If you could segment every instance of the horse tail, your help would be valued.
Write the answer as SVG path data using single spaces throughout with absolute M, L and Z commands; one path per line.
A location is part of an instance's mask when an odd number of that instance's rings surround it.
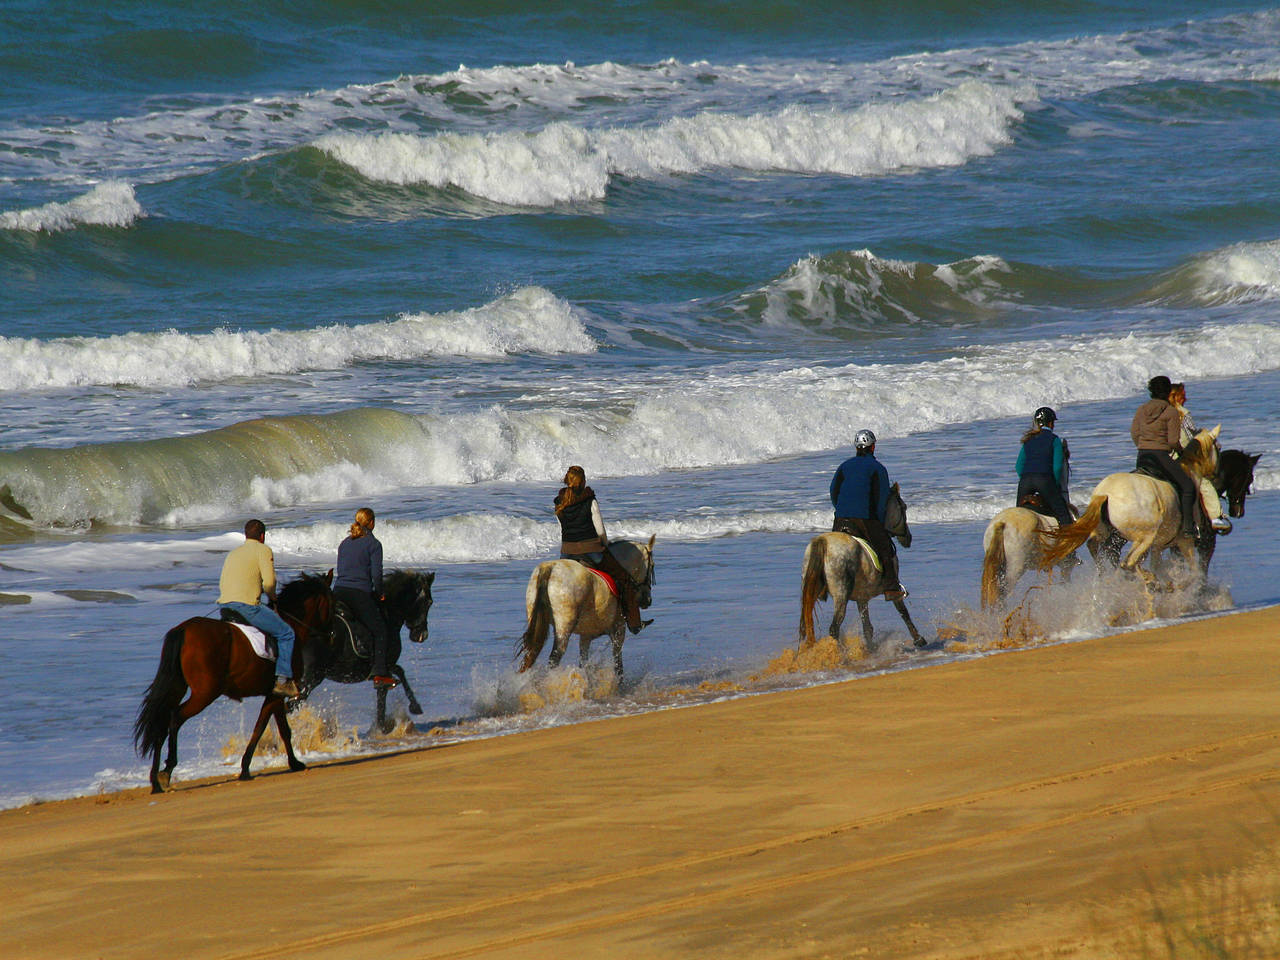
M 1108 499 L 1106 494 L 1093 496 L 1086 509 L 1075 522 L 1047 532 L 1048 543 L 1039 564 L 1042 569 L 1047 570 L 1062 561 L 1089 539 L 1103 519 Z
M 187 686 L 180 663 L 186 625 L 180 625 L 171 629 L 164 637 L 159 665 L 154 679 L 146 691 L 134 725 L 134 743 L 138 754 L 144 758 L 158 752 L 168 734 L 174 712 Z
M 523 672 L 531 667 L 539 655 L 544 645 L 553 621 L 553 612 L 548 593 L 548 583 L 554 568 L 552 563 L 543 563 L 536 572 L 535 594 L 530 610 L 526 629 L 516 647 L 515 656 L 524 658 L 518 671 Z
M 806 549 L 802 577 L 801 615 L 799 634 L 799 639 L 802 645 L 810 644 L 815 640 L 814 617 L 814 607 L 817 601 L 827 593 L 827 586 L 825 576 L 825 566 L 827 542 L 825 537 L 820 536 L 813 539 Z
M 990 528 L 991 540 L 985 553 L 981 581 L 981 604 L 984 609 L 994 606 L 1000 602 L 1001 581 L 1007 574 L 1007 560 L 1004 542 L 1004 521 L 996 519 Z

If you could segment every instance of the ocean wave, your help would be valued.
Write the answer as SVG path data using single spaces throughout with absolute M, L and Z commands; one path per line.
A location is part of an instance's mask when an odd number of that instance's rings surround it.
M 865 249 L 823 256 L 811 255 L 795 263 L 785 274 L 758 290 L 742 296 L 731 306 L 734 311 L 773 325 L 786 327 L 797 323 L 833 332 L 879 330 L 887 324 L 904 324 L 972 319 L 993 313 L 1000 305 L 1020 299 L 1013 266 L 996 256 L 979 255 L 943 265 L 883 258 Z
M 686 170 L 692 156 L 697 168 L 744 165 L 746 169 L 820 170 L 835 166 L 796 156 L 793 144 L 773 150 L 760 146 L 770 136 L 791 137 L 788 127 L 816 129 L 818 122 L 804 118 L 827 110 L 835 119 L 953 89 L 964 81 L 1008 89 L 1033 87 L 1042 99 L 1083 97 L 1112 87 L 1183 79 L 1195 83 L 1271 80 L 1280 73 L 1280 19 L 1273 10 L 1092 37 L 914 53 L 868 63 L 760 58 L 745 64 L 668 61 L 582 65 L 537 63 L 405 76 L 320 90 L 233 99 L 194 93 L 175 98 L 181 106 L 111 120 L 63 120 L 56 126 L 0 129 L 0 144 L 16 180 L 98 179 L 105 169 L 135 182 L 165 181 L 194 171 L 281 151 L 290 151 L 335 130 L 412 135 L 424 130 L 449 130 L 453 136 L 537 138 L 532 132 L 571 118 L 583 130 L 657 131 L 672 123 L 669 143 L 641 143 L 642 169 L 666 169 L 665 150 L 679 154 L 670 173 Z M 889 154 L 878 165 L 889 169 L 937 164 L 932 148 L 922 158 L 898 155 L 898 144 L 879 147 Z M 723 144 L 729 156 L 707 141 L 719 136 L 758 142 Z M 705 118 L 723 115 L 737 117 L 725 130 Z M 732 155 L 772 155 L 740 165 Z M 701 141 L 713 156 L 680 140 L 685 136 Z M 860 156 L 861 168 L 877 166 L 877 157 Z M 817 144 L 799 147 L 801 153 L 818 153 Z M 743 121 L 759 117 L 754 132 Z
M 871 104 L 852 111 L 836 111 L 793 105 L 777 113 L 740 116 L 709 112 L 668 120 L 656 126 L 591 130 L 560 122 L 534 134 L 506 133 L 477 135 L 329 134 L 316 140 L 314 145 L 373 181 L 458 188 L 477 196 L 517 206 L 540 206 L 602 198 L 612 176 L 649 179 L 721 169 L 871 176 L 909 169 L 960 165 L 972 157 L 991 155 L 998 146 L 1012 142 L 1008 127 L 1023 116 L 1016 102 L 1034 98 L 1031 88 L 1009 89 L 972 81 L 920 100 Z
M 1207 253 L 1195 258 L 1160 278 L 1143 297 L 1157 302 L 1180 303 L 1202 306 L 1280 300 L 1280 240 L 1263 242 L 1241 243 Z
M 76 337 L 47 340 L 0 337 L 0 392 L 102 385 L 164 387 L 312 370 L 337 369 L 366 360 L 403 360 L 437 356 L 499 357 L 527 353 L 590 353 L 598 346 L 584 328 L 581 311 L 541 287 L 525 287 L 481 307 L 437 314 L 404 314 L 395 320 L 355 326 L 335 325 L 299 331 L 273 330 L 266 332 L 220 330 L 205 334 L 136 332 L 101 338 Z
M 87 193 L 66 202 L 53 202 L 34 208 L 0 213 L 0 229 L 17 231 L 54 233 L 74 229 L 82 225 L 126 228 L 145 215 L 130 184 L 112 179 L 99 184 Z
M 43 526 L 138 523 L 172 526 L 425 486 L 457 486 L 486 481 L 552 482 L 566 462 L 582 463 L 589 475 L 616 476 L 749 463 L 844 447 L 855 430 L 866 426 L 887 437 L 931 431 L 954 424 L 1024 415 L 1027 408 L 1118 398 L 1140 393 L 1152 369 L 1164 369 L 1175 379 L 1202 380 L 1280 369 L 1280 324 L 1209 325 L 1181 332 L 1105 337 L 1082 336 L 966 349 L 953 357 L 918 363 L 664 371 L 642 374 L 629 381 L 592 381 L 587 373 L 573 377 L 573 395 L 610 397 L 608 404 L 577 404 L 562 391 L 542 391 L 516 403 L 458 412 L 412 414 L 375 407 L 323 415 L 271 418 L 176 438 L 0 452 L 0 501 L 7 513 Z

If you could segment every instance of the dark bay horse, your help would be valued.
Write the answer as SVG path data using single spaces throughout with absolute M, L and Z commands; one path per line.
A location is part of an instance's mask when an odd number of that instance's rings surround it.
M 428 638 L 428 615 L 433 602 L 432 591 L 435 572 L 421 573 L 409 570 L 399 570 L 388 573 L 383 582 L 385 602 L 380 606 L 391 636 L 387 652 L 387 667 L 400 683 L 408 699 L 410 713 L 420 715 L 423 711 L 398 660 L 402 649 L 400 637 L 401 628 L 407 625 L 411 642 L 422 643 Z M 339 603 L 336 607 L 331 634 L 312 647 L 300 685 L 303 700 L 325 679 L 349 684 L 368 681 L 371 675 L 372 639 L 358 620 Z M 377 687 L 376 692 L 376 722 L 380 730 L 387 732 L 392 728 L 386 717 L 387 687 Z
M 223 695 L 240 702 L 247 697 L 265 697 L 254 730 L 242 757 L 240 780 L 250 780 L 250 761 L 270 718 L 274 717 L 287 754 L 289 769 L 295 771 L 306 768 L 294 753 L 283 699 L 272 693 L 276 671 L 274 662 L 257 656 L 242 632 L 227 621 L 196 616 L 169 630 L 164 639 L 157 674 L 146 691 L 134 725 L 134 743 L 140 757 L 153 756 L 150 777 L 153 794 L 166 791 L 177 763 L 176 743 L 179 727 Z M 276 609 L 296 633 L 292 664 L 295 674 L 301 670 L 310 649 L 329 633 L 333 603 L 329 577 L 304 574 L 280 589 Z M 167 738 L 169 749 L 164 769 L 160 771 L 160 752 Z
M 868 544 L 845 533 L 829 532 L 815 536 L 806 549 L 803 563 L 801 610 L 799 638 L 802 647 L 812 644 L 815 638 L 814 609 L 817 602 L 832 597 L 834 614 L 828 632 L 844 647 L 841 631 L 849 599 L 855 600 L 860 613 L 864 640 L 869 646 L 874 636 L 867 601 L 884 592 L 880 567 Z M 896 483 L 891 488 L 884 526 L 887 532 L 908 548 L 912 537 L 906 521 L 906 509 Z M 927 644 L 914 624 L 902 599 L 892 601 L 908 629 L 916 648 Z
M 1250 455 L 1241 450 L 1231 449 L 1222 451 L 1219 456 L 1218 470 L 1212 480 L 1219 494 L 1227 498 L 1229 516 L 1233 518 L 1243 518 L 1245 514 L 1245 498 L 1251 492 L 1254 479 L 1254 470 L 1262 455 Z

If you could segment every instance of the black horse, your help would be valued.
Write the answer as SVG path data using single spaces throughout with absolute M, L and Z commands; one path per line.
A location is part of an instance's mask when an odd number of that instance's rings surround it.
M 1236 449 L 1220 451 L 1218 470 L 1212 479 L 1215 488 L 1221 496 L 1226 496 L 1228 503 L 1228 515 L 1234 519 L 1244 518 L 1245 512 L 1245 499 L 1252 490 L 1254 479 L 1254 469 L 1262 455 L 1251 455 Z M 1211 536 L 1202 537 L 1196 548 L 1202 569 L 1206 574 L 1211 559 L 1215 551 L 1218 537 L 1227 535 L 1215 533 Z
M 380 606 L 388 626 L 389 640 L 387 662 L 389 670 L 398 680 L 408 698 L 410 713 L 420 715 L 423 711 L 412 690 L 403 668 L 398 662 L 401 651 L 400 629 L 407 624 L 411 642 L 420 643 L 428 638 L 428 615 L 433 602 L 432 589 L 435 572 L 421 573 L 409 570 L 395 570 L 386 575 L 383 582 L 385 601 Z M 343 683 L 367 682 L 371 677 L 372 639 L 365 628 L 341 603 L 336 603 L 331 633 L 327 640 L 313 649 L 307 661 L 300 686 L 303 700 L 325 679 Z M 392 728 L 386 717 L 387 687 L 377 687 L 376 692 L 376 721 L 379 729 L 386 732 Z
M 1243 518 L 1245 514 L 1245 500 L 1247 495 L 1252 492 L 1255 468 L 1262 455 L 1251 455 L 1239 450 L 1232 449 L 1221 452 L 1219 458 L 1219 468 L 1213 480 L 1215 488 L 1228 499 L 1228 515 L 1233 518 Z

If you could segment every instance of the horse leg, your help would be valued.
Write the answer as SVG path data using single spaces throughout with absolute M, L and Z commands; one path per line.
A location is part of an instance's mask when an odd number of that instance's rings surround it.
M 559 623 L 554 623 L 554 637 L 552 650 L 549 655 L 548 666 L 553 669 L 558 667 L 567 649 L 568 643 L 576 627 L 576 617 L 562 628 Z
M 388 688 L 384 686 L 376 686 L 375 691 L 375 722 L 378 730 L 385 734 L 391 732 L 392 726 L 387 717 L 386 712 L 386 707 Z
M 242 758 L 239 779 L 245 781 L 252 779 L 250 772 L 250 764 L 257 746 L 263 734 L 270 715 L 270 706 L 274 699 L 276 703 L 283 703 L 280 699 L 268 696 L 263 703 L 253 731 Z
M 920 635 L 906 607 L 905 603 L 901 598 L 893 602 L 908 629 L 913 641 L 913 645 L 917 648 L 921 648 L 927 645 L 927 641 Z
M 620 619 L 611 632 L 612 652 L 615 674 L 619 689 L 621 686 L 624 674 L 622 656 L 622 649 L 625 638 L 625 623 Z
M 423 709 L 417 699 L 408 681 L 403 667 L 397 663 L 391 666 L 391 671 L 395 677 L 399 680 L 401 688 L 404 692 L 408 700 L 410 714 L 415 715 L 422 715 Z
M 833 604 L 832 618 L 828 634 L 842 644 L 842 629 L 847 610 L 847 606 L 849 598 L 845 589 L 839 587 L 831 593 Z
M 860 616 L 861 622 L 862 633 L 866 649 L 869 651 L 872 643 L 874 631 L 869 614 L 869 603 L 865 600 L 858 600 L 857 604 Z
M 179 728 L 189 719 L 199 713 L 217 699 L 218 692 L 192 688 L 187 700 L 178 706 L 171 719 L 167 741 L 167 754 L 164 769 L 157 771 L 160 750 L 158 746 L 153 762 L 151 783 L 153 793 L 165 792 L 170 788 L 172 774 L 178 763 L 177 752 L 177 737 Z

